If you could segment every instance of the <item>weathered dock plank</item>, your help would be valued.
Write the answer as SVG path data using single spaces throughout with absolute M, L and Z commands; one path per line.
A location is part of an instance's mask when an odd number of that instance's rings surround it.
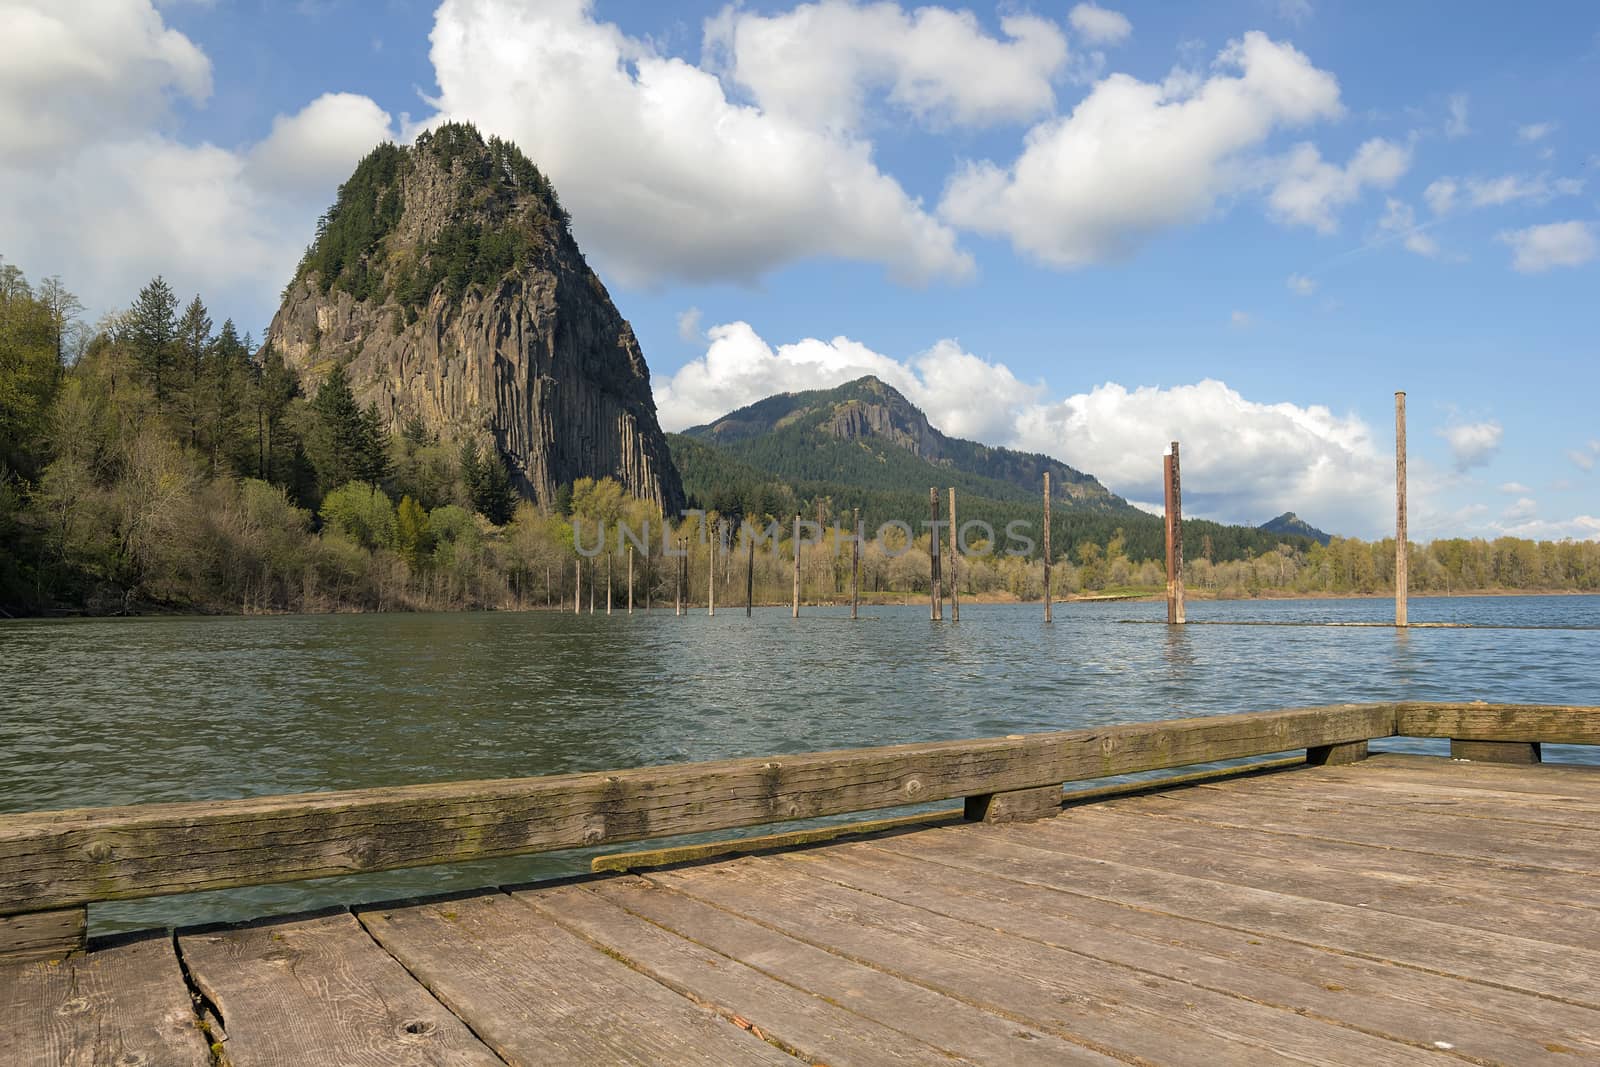
M 1213 1064 L 1246 1058 L 1308 1056 L 1327 1064 L 1404 1064 L 1432 1054 L 1194 985 L 1102 961 L 1094 956 L 956 920 L 883 896 L 805 877 L 799 870 L 757 860 L 648 874 L 649 879 L 954 997 L 1101 1049 L 1165 1064 Z
M 885 1025 L 791 984 L 787 984 L 686 937 L 668 931 L 579 885 L 518 893 L 516 899 L 675 992 L 737 1024 L 751 1029 L 810 1063 L 824 1063 L 834 1067 L 854 1065 L 922 1065 L 939 1061 L 971 1067 L 972 1061 L 926 1042 L 913 1027 Z
M 858 1014 L 935 1044 L 950 1054 L 982 1063 L 1042 1063 L 1105 1066 L 1120 1061 L 1040 1030 L 943 994 L 642 878 L 611 879 L 585 886 L 584 890 L 612 902 L 645 919 L 795 987 L 841 1005 Z
M 1367 805 L 1317 797 L 1316 793 L 1255 795 L 1218 791 L 1205 787 L 1181 796 L 1162 794 L 1141 797 L 1129 802 L 1130 809 L 1167 816 L 1198 827 L 1214 824 L 1261 829 L 1482 860 L 1577 872 L 1600 870 L 1600 834 L 1564 827 L 1465 815 L 1447 811 L 1416 812 L 1379 804 Z
M 137 1065 L 141 1067 L 207 1067 L 211 1062 L 207 1035 L 202 1031 L 168 934 L 152 934 L 95 949 L 89 955 L 0 966 L 0 1060 L 12 1067 L 105 1067 L 109 1065 Z
M 180 935 L 179 946 L 196 985 L 220 1015 L 226 1036 L 222 1044 L 232 1067 L 285 1064 L 337 1064 L 348 1067 L 501 1067 L 501 1060 L 374 942 L 348 912 L 318 917 Z
M 1203 878 L 1226 885 L 1237 885 L 1293 894 L 1301 898 L 1380 909 L 1386 912 L 1449 923 L 1467 930 L 1485 930 L 1600 950 L 1600 918 L 1592 909 L 1528 900 L 1497 890 L 1491 873 L 1483 870 L 1470 886 L 1441 886 L 1430 878 L 1431 857 L 1414 856 L 1413 874 L 1402 879 L 1363 868 L 1331 868 L 1322 862 L 1320 850 L 1308 850 L 1303 842 L 1286 836 L 1261 835 L 1250 852 L 1223 848 L 1187 827 L 1128 808 L 1078 811 L 1028 841 L 1036 847 L 1092 848 L 1095 857 L 1133 866 Z
M 369 933 L 509 1063 L 521 1065 L 572 1064 L 644 1065 L 667 1064 L 797 1064 L 794 1057 L 603 952 L 507 894 L 490 894 L 405 908 L 362 910 L 361 918 Z
M 974 924 L 1094 956 L 1099 959 L 1252 1000 L 1422 1048 L 1448 1042 L 1459 1054 L 1495 1063 L 1571 1063 L 1570 1054 L 1547 1050 L 1553 1033 L 1562 1035 L 1568 1049 L 1600 1057 L 1600 1012 L 1418 970 L 1373 961 L 1280 938 L 1143 909 L 1135 909 L 1074 893 L 1072 887 L 1029 884 L 863 845 L 853 849 L 811 850 L 782 858 L 813 878 L 824 878 Z
M 1248 791 L 1251 797 L 1278 795 L 1305 797 L 1313 792 L 1322 801 L 1422 815 L 1442 814 L 1530 823 L 1537 825 L 1562 827 L 1578 832 L 1578 839 L 1596 839 L 1600 802 L 1549 793 L 1480 790 L 1465 791 L 1396 776 L 1390 770 L 1358 780 L 1295 776 Z
M 1307 900 L 1290 894 L 1236 886 L 1219 893 L 1217 882 L 1124 865 L 1052 847 L 1034 847 L 1032 837 L 1043 829 L 1031 826 L 1020 836 L 1007 827 L 930 831 L 909 840 L 889 838 L 878 846 L 895 851 L 906 849 L 950 864 L 1045 886 L 1071 886 L 1073 891 L 1137 908 L 1150 909 L 1363 956 L 1512 988 L 1600 1009 L 1600 953 L 1478 930 L 1467 937 L 1453 925 L 1392 915 L 1375 909 Z M 954 841 L 947 835 L 959 832 L 968 835 Z

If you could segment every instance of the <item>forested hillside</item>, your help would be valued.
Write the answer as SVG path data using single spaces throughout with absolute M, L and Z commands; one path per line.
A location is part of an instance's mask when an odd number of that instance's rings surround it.
M 915 523 L 929 516 L 928 487 L 958 490 L 958 519 L 986 523 L 998 533 L 1014 520 L 1029 524 L 1038 539 L 1042 517 L 1042 475 L 1052 474 L 1052 547 L 1069 559 L 1081 542 L 1106 547 L 1119 538 L 1133 560 L 1155 559 L 1164 552 L 1163 522 L 1108 491 L 1094 477 L 1042 455 L 984 445 L 944 435 L 899 392 L 870 375 L 836 388 L 772 396 L 682 435 L 668 435 L 673 455 L 691 500 L 725 514 L 815 515 L 819 502 L 825 515 L 847 517 L 858 508 L 869 530 L 890 519 Z M 1188 542 L 1214 559 L 1228 561 L 1249 558 L 1285 543 L 1302 550 L 1310 545 L 1303 537 L 1191 519 L 1185 526 Z
M 54 277 L 33 286 L 15 266 L 0 263 L 0 614 L 173 610 L 222 612 L 511 608 L 572 601 L 578 561 L 573 522 L 590 549 L 601 521 L 608 531 L 605 553 L 585 562 L 584 594 L 603 597 L 607 575 L 620 604 L 625 597 L 626 553 L 616 544 L 616 523 L 653 531 L 648 557 L 636 559 L 635 594 L 661 604 L 673 596 L 676 565 L 661 558 L 660 514 L 613 481 L 584 478 L 563 486 L 548 509 L 516 502 L 503 461 L 485 440 L 446 445 L 414 421 L 391 433 L 371 407 L 358 405 L 338 367 L 310 392 L 269 346 L 260 349 L 229 320 L 218 326 L 200 296 L 182 300 L 158 277 L 134 296 L 129 309 L 88 327 L 70 290 Z M 951 484 L 940 468 L 913 467 L 909 489 L 851 486 L 835 480 L 784 480 L 701 440 L 678 436 L 672 450 L 699 504 L 712 510 L 674 523 L 666 539 L 689 542 L 691 596 L 703 598 L 709 554 L 724 534 L 735 540 L 739 520 L 813 516 L 819 502 L 830 519 L 859 506 L 870 530 L 891 517 L 916 524 L 927 512 L 927 484 Z M 1208 523 L 1186 523 L 1191 589 L 1212 594 L 1383 592 L 1392 586 L 1393 543 L 1334 538 L 1328 546 Z M 1411 585 L 1419 593 L 1491 589 L 1600 590 L 1600 542 L 1541 543 L 1503 537 L 1412 546 Z M 1054 531 L 1056 595 L 1156 589 L 1161 580 L 1160 522 L 1131 510 L 1101 511 L 1060 506 Z M 975 555 L 960 566 L 962 595 L 1031 598 L 1042 595 L 1042 563 L 1034 556 Z M 912 543 L 872 542 L 863 554 L 863 585 L 872 593 L 920 593 L 928 588 L 926 535 Z M 807 599 L 841 595 L 848 586 L 847 553 L 831 536 L 802 554 Z M 964 474 L 961 518 L 1038 523 L 1037 501 L 982 496 L 983 475 Z M 757 555 L 756 596 L 768 602 L 788 599 L 794 546 L 786 539 Z M 730 604 L 743 596 L 742 576 L 720 548 L 718 600 Z

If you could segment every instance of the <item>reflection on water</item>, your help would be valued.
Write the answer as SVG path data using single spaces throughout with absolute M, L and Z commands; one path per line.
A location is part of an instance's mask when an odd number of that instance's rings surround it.
M 1164 604 L 1058 604 L 1054 626 L 1042 625 L 1040 607 L 967 604 L 960 623 L 930 623 L 924 606 L 867 608 L 854 624 L 845 610 L 809 610 L 796 622 L 785 609 L 689 615 L 468 614 L 56 621 L 0 623 L 0 811 L 240 796 L 471 778 L 505 777 L 1040 730 L 1298 705 L 1405 698 L 1567 703 L 1600 703 L 1599 634 L 1577 630 L 1435 630 L 1123 625 L 1119 619 L 1162 619 Z M 523 879 L 571 869 L 580 857 L 549 856 L 94 909 L 96 929 L 202 919 Z M 1413 599 L 1413 621 L 1600 626 L 1600 597 Z M 1190 619 L 1384 620 L 1393 606 L 1386 600 L 1191 603 Z M 1585 749 L 1551 749 L 1547 759 L 1596 758 Z

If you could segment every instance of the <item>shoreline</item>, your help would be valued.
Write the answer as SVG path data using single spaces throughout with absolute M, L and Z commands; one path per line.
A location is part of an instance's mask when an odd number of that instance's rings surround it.
M 216 611 L 157 604 L 141 604 L 131 611 L 104 613 L 67 609 L 38 614 L 0 615 L 0 628 L 9 622 L 82 620 L 186 618 L 271 618 L 349 615 L 493 614 L 544 613 L 588 615 L 590 611 L 536 604 L 450 609 L 373 609 L 342 607 L 321 611 Z M 1233 595 L 1188 591 L 1185 603 L 1288 601 L 1393 600 L 1393 592 L 1351 593 L 1266 591 L 1252 595 Z M 1434 592 L 1409 594 L 1410 601 L 1486 598 L 1600 596 L 1600 591 L 1488 589 L 1446 593 Z M 1053 604 L 1164 604 L 1165 592 L 1132 591 L 1124 593 L 1077 595 L 1054 599 Z M 908 593 L 878 592 L 860 597 L 861 607 L 920 606 L 930 603 L 928 592 Z M 963 594 L 961 603 L 984 606 L 1024 605 L 1043 608 L 1043 599 L 1024 600 L 1008 593 Z M 848 609 L 851 600 L 847 597 L 801 600 L 802 609 Z M 790 608 L 792 601 L 757 601 L 754 606 L 765 610 Z M 742 600 L 718 605 L 720 612 L 734 614 L 745 609 Z M 650 614 L 672 609 L 671 601 L 653 603 Z M 706 605 L 702 601 L 687 608 L 690 613 L 705 613 Z M 626 604 L 614 603 L 611 614 L 627 614 Z M 603 603 L 597 603 L 594 614 L 606 614 Z M 646 613 L 644 608 L 636 603 L 635 614 Z

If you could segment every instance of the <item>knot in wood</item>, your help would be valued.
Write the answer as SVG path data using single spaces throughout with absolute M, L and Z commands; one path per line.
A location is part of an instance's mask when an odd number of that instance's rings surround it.
M 107 862 L 113 857 L 113 848 L 108 842 L 96 840 L 90 843 L 85 847 L 85 852 L 90 859 L 96 862 Z
M 146 1067 L 151 1062 L 150 1057 L 147 1053 L 140 1051 L 125 1051 L 119 1055 L 113 1063 L 114 1067 Z
M 912 777 L 906 780 L 901 790 L 909 797 L 913 797 L 919 795 L 923 790 L 923 784 L 919 778 Z
M 1116 747 L 1116 743 L 1113 737 L 1108 736 L 1102 739 L 1100 746 L 1103 754 L 1108 756 L 1112 754 Z
M 89 1001 L 83 997 L 74 997 L 63 1001 L 56 1010 L 56 1014 L 62 1017 L 85 1013 L 89 1007 Z
M 582 837 L 584 845 L 596 845 L 601 843 L 605 839 L 606 833 L 603 825 L 593 824 L 585 827 Z
M 402 1040 L 420 1037 L 428 1037 L 436 1031 L 437 1027 L 434 1022 L 426 1020 L 412 1020 L 401 1025 L 398 1029 L 398 1033 Z

